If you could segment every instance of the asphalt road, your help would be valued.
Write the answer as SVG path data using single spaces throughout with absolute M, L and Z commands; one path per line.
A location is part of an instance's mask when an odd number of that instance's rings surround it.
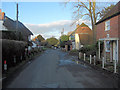
M 59 50 L 55 50 L 49 49 L 44 52 L 44 53 L 34 60 L 23 70 L 22 71 L 7 87 L 8 88 L 110 88 L 114 87 L 113 81 L 111 78 L 100 73 L 99 71 L 95 70 L 88 66 L 83 64 L 77 64 L 71 60 L 75 59 L 77 58 L 67 55 L 67 53 L 65 52 L 63 52 Z

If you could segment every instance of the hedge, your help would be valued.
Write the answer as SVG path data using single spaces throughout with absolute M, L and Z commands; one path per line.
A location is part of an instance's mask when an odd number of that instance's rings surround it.
M 13 57 L 16 56 L 16 63 L 18 63 L 22 60 L 20 59 L 21 55 L 23 58 L 25 53 L 25 48 L 27 45 L 27 43 L 22 41 L 11 40 L 5 39 L 0 39 L 0 43 L 2 43 L 2 66 L 4 64 L 4 60 L 8 61 L 7 62 L 8 68 L 14 65 L 14 62 Z
M 84 53 L 86 53 L 87 56 L 92 55 L 92 56 L 96 55 L 97 52 L 99 48 L 98 46 L 98 42 L 94 45 L 87 45 L 79 49 L 79 52 Z M 101 54 L 103 50 L 103 42 L 101 40 L 100 44 L 101 50 L 100 48 L 101 52 L 100 50 Z
M 23 35 L 19 32 L 19 33 L 15 31 L 2 31 L 4 30 L 0 31 L 1 36 L 2 34 L 2 38 L 0 36 L 0 39 L 5 39 L 16 40 L 21 40 L 24 41 L 22 40 L 26 41 L 23 39 Z

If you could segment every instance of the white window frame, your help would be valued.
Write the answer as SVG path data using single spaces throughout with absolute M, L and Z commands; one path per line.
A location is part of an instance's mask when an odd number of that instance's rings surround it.
M 110 20 L 109 20 L 105 22 L 105 31 L 111 30 L 110 29 Z
M 106 41 L 106 52 L 110 52 L 110 45 L 110 41 Z M 107 46 L 108 44 L 109 46 Z

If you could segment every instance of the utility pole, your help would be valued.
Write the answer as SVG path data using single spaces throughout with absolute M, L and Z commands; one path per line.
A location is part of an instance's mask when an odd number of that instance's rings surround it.
M 18 12 L 19 14 L 18 7 L 18 2 L 16 5 L 16 34 L 18 37 L 18 41 L 20 39 L 18 29 Z
M 18 28 L 18 12 L 19 14 L 18 9 L 18 4 L 17 2 L 16 9 L 16 31 Z

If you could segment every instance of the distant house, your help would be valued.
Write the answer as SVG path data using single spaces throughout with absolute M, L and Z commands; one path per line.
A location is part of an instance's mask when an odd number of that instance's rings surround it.
M 68 31 L 69 41 L 71 41 L 71 45 L 73 46 L 70 47 L 72 51 L 73 50 L 75 49 L 75 32 L 73 31 L 69 32 Z
M 64 41 L 65 45 L 65 51 L 68 51 L 72 50 L 72 42 L 70 41 Z
M 0 11 L 0 31 L 6 30 L 5 31 L 8 29 L 3 25 L 5 18 L 5 13 L 1 11 L 1 8 Z
M 0 8 L 0 24 L 1 22 L 0 30 L 3 31 L 12 31 L 17 33 L 15 34 L 19 34 L 17 35 L 21 34 L 23 38 L 23 40 L 28 42 L 31 41 L 31 35 L 33 35 L 33 34 L 24 24 L 19 21 L 18 22 L 13 20 L 6 16 L 5 17 L 5 13 L 2 12 Z
M 119 59 L 120 61 L 120 0 L 107 14 L 96 23 L 96 36 L 97 34 L 96 38 L 98 41 L 101 41 L 104 43 L 104 49 L 102 53 L 100 53 L 100 48 L 101 50 L 100 43 L 100 42 L 99 43 L 99 59 L 103 57 L 104 57 L 106 62 L 113 62 L 113 60 L 117 60 L 117 63 Z
M 38 47 L 36 43 L 32 41 L 32 48 L 34 48 Z
M 39 46 L 40 44 L 39 39 L 38 41 L 37 35 L 36 37 L 31 40 Z
M 71 40 L 75 39 L 75 35 L 74 31 L 70 31 L 70 33 L 69 31 L 67 35 L 69 36 L 69 40 Z
M 92 30 L 85 24 L 83 22 L 80 26 L 79 23 L 76 27 L 76 28 L 69 36 L 69 38 L 73 41 L 73 45 L 71 46 L 76 47 L 74 48 L 78 50 L 85 45 L 89 45 L 93 43 L 93 39 L 92 36 L 93 38 Z

